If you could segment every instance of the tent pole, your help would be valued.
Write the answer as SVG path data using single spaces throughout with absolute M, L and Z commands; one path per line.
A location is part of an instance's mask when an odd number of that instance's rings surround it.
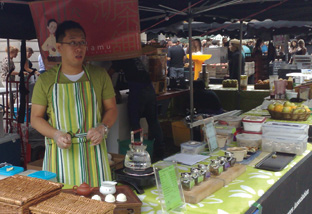
M 194 113 L 194 108 L 193 91 L 193 81 L 194 75 L 192 67 L 192 46 L 192 23 L 191 6 L 191 2 L 189 2 L 189 11 L 188 16 L 189 14 L 188 28 L 189 46 L 189 69 L 190 87 L 190 110 L 191 124 L 193 123 Z M 191 137 L 190 135 L 192 141 L 193 139 L 193 128 L 191 128 L 190 131 Z
M 239 54 L 239 66 L 238 71 L 239 69 L 238 82 L 238 90 L 237 105 L 237 109 L 240 109 L 240 98 L 241 88 L 240 86 L 241 82 L 242 66 L 242 36 L 243 26 L 243 22 L 241 19 L 240 24 L 240 36 L 239 40 L 240 38 Z

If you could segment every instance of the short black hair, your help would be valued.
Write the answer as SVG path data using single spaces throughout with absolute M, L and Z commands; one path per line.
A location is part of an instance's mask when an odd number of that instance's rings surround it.
M 74 21 L 68 20 L 69 21 L 65 21 L 58 25 L 56 32 L 55 31 L 56 42 L 61 42 L 66 35 L 66 31 L 68 30 L 75 29 L 80 29 L 84 34 L 86 37 L 86 34 L 82 26 L 78 23 Z
M 54 19 L 50 19 L 47 23 L 47 26 L 49 26 L 51 22 L 53 22 L 57 23 L 58 22 Z

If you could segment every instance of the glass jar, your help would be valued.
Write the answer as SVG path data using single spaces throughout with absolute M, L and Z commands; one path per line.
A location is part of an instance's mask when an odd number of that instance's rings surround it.
M 221 174 L 223 170 L 223 166 L 221 166 L 219 160 L 211 160 L 211 164 L 210 165 L 209 170 L 213 175 L 217 176 Z
M 191 169 L 191 174 L 195 182 L 195 185 L 199 185 L 204 179 L 202 173 L 201 175 L 201 171 L 197 168 L 193 167 Z
M 188 191 L 189 191 L 193 188 L 195 184 L 194 180 L 191 175 L 190 173 L 181 173 L 181 179 L 180 177 L 181 183 L 183 190 Z
M 204 164 L 199 164 L 198 167 L 200 169 L 201 173 L 203 176 L 204 181 L 207 181 L 211 175 L 210 171 L 209 170 L 209 166 Z
M 236 162 L 236 158 L 235 158 L 233 153 L 229 152 L 225 152 L 225 157 L 226 157 L 228 162 L 231 168 L 232 167 L 234 166 Z

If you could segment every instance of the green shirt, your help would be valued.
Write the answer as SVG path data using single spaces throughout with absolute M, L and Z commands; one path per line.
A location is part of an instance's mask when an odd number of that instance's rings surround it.
M 40 75 L 34 87 L 32 98 L 32 103 L 42 105 L 47 107 L 47 113 L 50 119 L 52 108 L 52 94 L 53 86 L 55 82 L 58 66 L 56 66 L 51 69 L 47 71 Z M 104 68 L 98 67 L 88 64 L 85 67 L 89 75 L 92 84 L 94 88 L 100 110 L 103 113 L 103 107 L 102 100 L 110 99 L 115 96 L 114 89 L 110 78 L 108 74 Z M 61 83 L 74 83 L 68 79 L 61 71 L 60 73 L 60 77 L 58 82 Z M 86 81 L 87 79 L 85 74 L 76 82 Z

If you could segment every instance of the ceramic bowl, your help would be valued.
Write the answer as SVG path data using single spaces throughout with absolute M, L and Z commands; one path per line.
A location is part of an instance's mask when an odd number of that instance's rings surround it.
M 103 195 L 114 194 L 116 191 L 116 186 L 117 182 L 113 181 L 103 181 L 99 190 Z

